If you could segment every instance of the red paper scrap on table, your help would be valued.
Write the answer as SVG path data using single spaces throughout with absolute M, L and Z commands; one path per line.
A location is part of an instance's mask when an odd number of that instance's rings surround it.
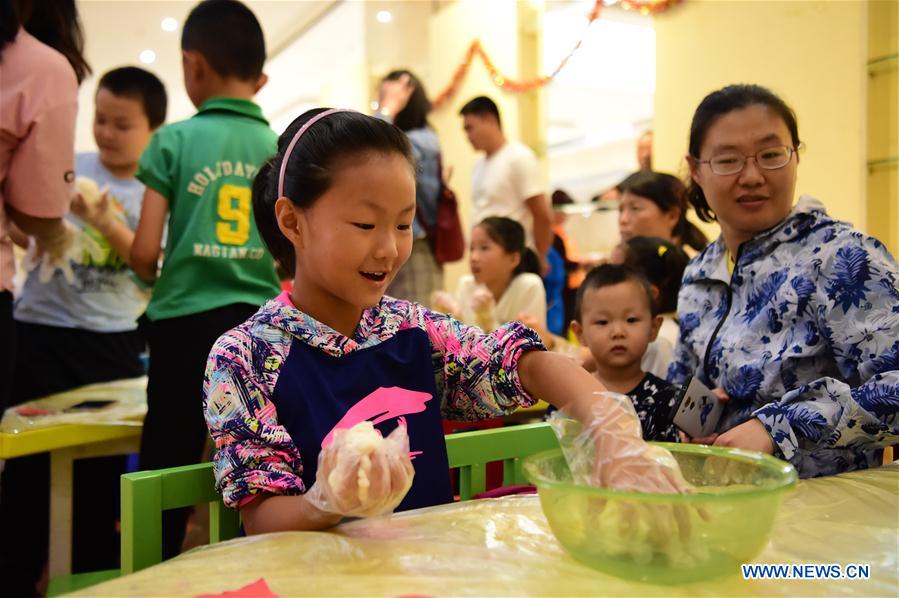
M 15 408 L 15 413 L 23 417 L 33 417 L 38 416 L 53 415 L 55 412 L 51 410 L 28 406 L 21 407 Z
M 195 598 L 279 598 L 278 595 L 272 592 L 263 578 L 259 578 L 256 582 L 232 591 L 226 591 L 216 594 L 204 594 L 195 596 Z

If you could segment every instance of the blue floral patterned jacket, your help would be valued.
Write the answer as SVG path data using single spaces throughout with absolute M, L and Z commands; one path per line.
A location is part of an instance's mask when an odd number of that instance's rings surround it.
M 756 416 L 763 424 L 775 443 L 775 455 L 790 461 L 805 478 L 876 466 L 882 455 L 882 447 L 899 442 L 899 300 L 897 263 L 882 243 L 827 215 L 821 202 L 804 195 L 784 222 L 740 246 L 732 274 L 728 272 L 724 242 L 719 238 L 688 264 L 679 296 L 678 313 L 681 332 L 667 378 L 681 385 L 694 373 L 709 387 L 723 387 L 731 398 L 717 427 L 721 433 Z

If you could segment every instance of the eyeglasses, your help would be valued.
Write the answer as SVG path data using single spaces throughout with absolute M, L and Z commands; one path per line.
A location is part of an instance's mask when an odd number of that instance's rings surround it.
M 754 159 L 759 168 L 767 170 L 775 170 L 786 166 L 790 161 L 793 154 L 803 147 L 801 143 L 798 147 L 779 146 L 762 149 L 754 155 L 747 156 L 736 152 L 719 154 L 707 160 L 693 160 L 697 164 L 708 163 L 712 172 L 718 175 L 732 175 L 741 172 L 749 159 Z

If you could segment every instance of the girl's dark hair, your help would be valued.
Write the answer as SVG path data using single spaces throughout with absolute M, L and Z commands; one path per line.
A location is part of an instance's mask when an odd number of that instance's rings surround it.
M 519 263 L 513 272 L 513 277 L 526 272 L 541 275 L 541 268 L 539 259 L 535 252 L 526 246 L 524 229 L 521 224 L 514 220 L 504 217 L 488 217 L 480 222 L 478 226 L 482 227 L 490 239 L 497 243 L 508 253 L 517 253 L 521 256 Z
M 653 291 L 650 283 L 641 272 L 626 265 L 608 264 L 603 264 L 589 271 L 578 289 L 575 297 L 574 316 L 575 321 L 582 323 L 582 314 L 584 297 L 587 291 L 615 285 L 631 281 L 635 282 L 641 287 L 647 298 L 652 316 L 658 315 L 657 306 L 653 299 Z
M 1 0 L 0 5 L 0 51 L 16 37 L 19 26 L 23 26 L 33 37 L 63 54 L 73 68 L 79 84 L 93 72 L 83 55 L 84 45 L 83 32 L 74 0 Z
M 691 125 L 689 141 L 689 157 L 699 161 L 702 146 L 709 128 L 724 114 L 754 105 L 765 105 L 779 115 L 789 130 L 794 148 L 798 148 L 800 142 L 796 115 L 792 108 L 773 92 L 762 86 L 750 84 L 738 84 L 727 86 L 708 95 L 704 98 L 695 111 Z M 687 196 L 701 220 L 707 222 L 715 221 L 716 217 L 709 205 L 701 188 L 691 178 L 687 187 Z
M 669 313 L 676 312 L 678 295 L 684 271 L 689 261 L 689 257 L 679 246 L 657 237 L 637 236 L 620 245 L 625 255 L 623 264 L 642 273 L 648 281 L 658 289 L 659 295 L 655 302 L 657 313 Z
M 301 137 L 290 153 L 284 181 L 284 194 L 297 207 L 308 208 L 331 187 L 336 172 L 348 163 L 365 159 L 366 154 L 399 154 L 414 167 L 411 147 L 405 134 L 396 127 L 384 121 L 356 112 L 338 112 L 325 117 L 310 127 Z M 295 257 L 293 245 L 280 231 L 273 206 L 278 198 L 278 178 L 285 151 L 296 133 L 307 121 L 328 108 L 316 108 L 305 112 L 293 121 L 279 138 L 277 153 L 260 168 L 253 182 L 253 209 L 257 228 L 270 251 L 281 266 L 292 274 L 295 270 Z
M 414 88 L 406 106 L 396 114 L 393 123 L 404 132 L 428 126 L 427 116 L 431 109 L 431 104 L 427 97 L 426 92 L 421 82 L 414 74 L 407 70 L 397 70 L 388 74 L 384 79 L 391 81 L 399 80 L 404 76 L 408 76 L 409 84 Z
M 629 192 L 652 201 L 662 212 L 669 212 L 673 209 L 677 209 L 679 213 L 679 218 L 671 234 L 678 239 L 681 243 L 689 246 L 698 251 L 702 250 L 708 243 L 708 239 L 697 226 L 687 220 L 686 214 L 688 207 L 685 186 L 678 178 L 670 174 L 646 170 L 642 170 L 632 174 L 619 184 L 622 193 Z

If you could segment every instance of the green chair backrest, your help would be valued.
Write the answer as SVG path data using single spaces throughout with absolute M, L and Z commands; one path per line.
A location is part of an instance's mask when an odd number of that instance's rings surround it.
M 467 500 L 486 489 L 486 467 L 488 463 L 503 461 L 503 485 L 514 485 L 526 483 L 521 467 L 521 458 L 539 452 L 558 447 L 558 441 L 548 423 L 535 423 L 451 434 L 446 436 L 446 445 L 450 469 L 459 469 L 459 490 L 460 500 Z
M 212 462 L 194 465 L 126 474 L 121 477 L 121 571 L 123 575 L 137 571 L 161 562 L 162 550 L 162 511 L 208 503 L 210 511 L 210 544 L 237 537 L 239 530 L 239 512 L 225 507 L 215 489 Z M 524 483 L 520 462 L 520 458 L 545 450 L 558 447 L 557 439 L 547 423 L 536 423 L 446 435 L 446 445 L 450 468 L 459 470 L 460 500 L 468 500 L 474 495 L 485 490 L 487 463 L 503 461 L 503 483 L 507 485 Z
M 209 521 L 210 544 L 236 537 L 240 526 L 238 511 L 226 508 L 214 487 L 214 476 L 212 462 L 193 465 L 126 474 L 121 477 L 121 570 L 123 575 L 157 564 L 162 561 L 162 511 L 208 503 L 210 512 Z

